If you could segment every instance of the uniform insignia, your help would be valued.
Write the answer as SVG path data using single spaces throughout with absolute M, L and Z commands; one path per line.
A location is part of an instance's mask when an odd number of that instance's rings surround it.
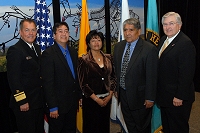
M 29 60 L 33 58 L 31 56 L 27 56 L 26 59 L 27 60 Z
M 19 92 L 19 91 L 20 90 L 16 90 L 16 93 L 18 91 L 18 93 L 14 95 L 16 102 L 18 102 L 22 100 L 26 99 L 26 95 L 25 94 L 23 90 L 23 92 Z

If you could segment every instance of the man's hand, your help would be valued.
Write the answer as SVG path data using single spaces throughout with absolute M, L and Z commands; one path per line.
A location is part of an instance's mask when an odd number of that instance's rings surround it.
M 80 99 L 79 102 L 79 106 L 82 107 L 82 99 Z
M 28 111 L 29 109 L 29 104 L 27 103 L 24 104 L 20 106 L 20 111 Z
M 175 97 L 174 97 L 173 101 L 173 105 L 176 106 L 182 106 L 183 104 L 183 100 L 179 99 Z
M 154 104 L 154 102 L 153 101 L 145 100 L 144 106 L 145 104 L 146 108 L 151 108 Z
M 50 117 L 52 118 L 56 118 L 57 119 L 59 115 L 58 112 L 58 110 L 54 110 L 56 111 L 50 112 Z

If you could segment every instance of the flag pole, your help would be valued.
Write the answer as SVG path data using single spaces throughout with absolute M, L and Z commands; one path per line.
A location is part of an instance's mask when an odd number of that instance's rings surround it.
M 61 22 L 60 9 L 60 0 L 52 0 L 53 12 L 53 14 L 54 24 L 58 22 Z
M 110 11 L 109 6 L 110 8 L 110 2 L 109 4 L 110 1 L 109 0 L 105 0 L 104 2 L 105 6 L 105 22 L 106 26 L 105 24 L 106 30 L 106 34 L 105 32 L 106 36 L 106 53 L 110 54 L 111 52 L 111 41 L 110 26 Z

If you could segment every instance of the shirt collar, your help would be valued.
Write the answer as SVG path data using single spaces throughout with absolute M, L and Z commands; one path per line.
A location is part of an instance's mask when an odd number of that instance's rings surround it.
M 168 39 L 169 43 L 169 45 L 178 34 L 179 34 L 180 30 L 179 30 L 177 34 L 170 38 L 167 37 L 166 40 Z
M 32 44 L 30 44 L 21 38 L 31 49 L 33 45 L 34 48 L 33 42 Z
M 131 42 L 131 46 L 129 47 L 135 47 L 135 46 L 139 39 L 139 36 L 138 39 L 137 39 L 133 42 Z M 126 46 L 128 46 L 129 41 L 128 43 L 127 41 Z
M 66 49 L 64 48 L 59 44 L 58 45 L 63 54 L 66 54 L 68 51 L 68 46 L 66 46 Z

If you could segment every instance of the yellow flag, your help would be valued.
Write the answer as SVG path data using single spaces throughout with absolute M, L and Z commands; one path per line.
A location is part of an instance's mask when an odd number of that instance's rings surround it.
M 85 39 L 87 34 L 89 33 L 90 29 L 88 14 L 88 12 L 86 0 L 82 0 L 82 12 L 81 16 L 80 29 L 80 34 L 79 43 L 78 56 L 81 57 L 82 55 L 87 53 L 87 47 Z
M 78 56 L 81 57 L 82 55 L 87 53 L 87 47 L 85 39 L 87 34 L 89 33 L 90 29 L 88 14 L 88 12 L 86 0 L 82 0 L 82 12 L 81 16 L 80 29 L 79 47 L 78 52 Z M 77 114 L 77 128 L 80 133 L 84 132 L 83 131 L 82 127 L 83 127 L 82 111 L 82 109 L 80 106 Z

